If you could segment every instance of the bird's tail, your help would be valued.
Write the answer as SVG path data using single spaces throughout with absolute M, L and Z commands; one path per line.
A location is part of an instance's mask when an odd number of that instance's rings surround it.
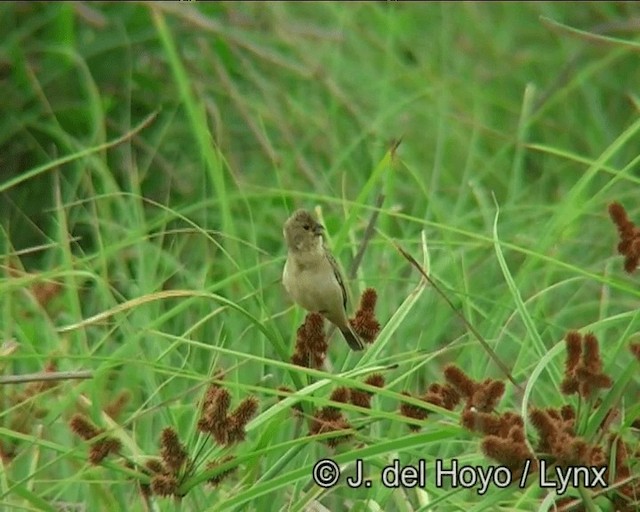
M 364 344 L 360 337 L 352 330 L 351 326 L 347 326 L 347 327 L 341 330 L 343 336 L 349 345 L 351 349 L 355 351 L 359 351 L 364 349 Z

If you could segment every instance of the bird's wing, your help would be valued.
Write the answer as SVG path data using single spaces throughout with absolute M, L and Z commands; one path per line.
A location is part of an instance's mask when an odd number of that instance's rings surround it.
M 325 253 L 328 260 L 332 268 L 335 277 L 341 289 L 343 300 L 343 306 L 346 312 L 347 304 L 347 294 L 343 279 L 338 265 L 333 255 L 329 251 L 325 249 Z

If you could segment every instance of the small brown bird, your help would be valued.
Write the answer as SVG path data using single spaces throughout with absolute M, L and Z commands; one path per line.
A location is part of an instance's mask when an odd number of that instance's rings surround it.
M 283 273 L 283 285 L 294 302 L 310 312 L 319 312 L 340 330 L 352 350 L 361 350 L 365 347 L 362 341 L 350 326 L 346 313 L 347 295 L 343 279 L 336 261 L 324 244 L 324 229 L 307 210 L 298 210 L 285 222 L 283 232 L 288 250 L 288 254 Z

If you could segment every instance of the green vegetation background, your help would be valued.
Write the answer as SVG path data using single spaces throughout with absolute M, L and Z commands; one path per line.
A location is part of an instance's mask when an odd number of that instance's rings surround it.
M 376 447 L 367 460 L 376 468 L 399 456 L 404 463 L 455 457 L 473 464 L 489 464 L 477 448 L 477 438 L 459 428 L 457 416 L 432 416 L 417 437 L 397 416 L 399 392 L 420 390 L 440 379 L 443 365 L 453 361 L 474 378 L 504 377 L 442 299 L 428 287 L 417 288 L 420 278 L 393 246 L 392 239 L 423 263 L 523 383 L 538 369 L 530 400 L 538 406 L 558 406 L 564 335 L 568 329 L 592 329 L 602 341 L 606 372 L 615 377 L 628 363 L 626 341 L 637 329 L 638 276 L 626 276 L 615 252 L 616 235 L 605 208 L 615 198 L 638 220 L 639 7 L 633 3 L 189 3 L 3 3 L 0 7 L 0 261 L 0 342 L 4 342 L 3 374 L 18 375 L 41 370 L 52 358 L 60 370 L 92 370 L 91 381 L 73 381 L 32 401 L 46 412 L 26 429 L 12 423 L 19 409 L 7 399 L 15 390 L 3 385 L 0 439 L 17 450 L 0 474 L 0 503 L 8 510 L 56 509 L 58 502 L 86 504 L 88 510 L 145 510 L 134 486 L 119 464 L 96 468 L 86 464 L 86 446 L 71 434 L 66 423 L 82 401 L 99 424 L 103 405 L 125 389 L 132 397 L 115 430 L 131 440 L 126 449 L 132 459 L 157 454 L 160 429 L 172 424 L 190 447 L 199 446 L 194 425 L 205 380 L 222 367 L 235 401 L 253 393 L 261 400 L 261 414 L 249 425 L 248 440 L 232 452 L 247 457 L 233 480 L 216 490 L 196 485 L 180 505 L 169 499 L 155 503 L 159 510 L 304 509 L 317 501 L 332 511 L 362 506 L 367 498 L 385 510 L 493 510 L 498 501 L 520 510 L 535 510 L 544 492 L 493 489 L 482 501 L 474 491 L 368 489 L 323 491 L 309 483 L 313 461 L 335 453 L 311 439 L 286 408 L 274 412 L 276 387 L 293 386 L 291 374 L 323 384 L 307 393 L 317 406 L 325 403 L 333 386 L 361 381 L 347 371 L 358 368 L 361 376 L 387 365 L 387 389 L 369 415 L 352 411 L 360 443 Z M 360 361 L 335 337 L 327 372 L 309 377 L 287 365 L 302 314 L 285 297 L 279 282 L 284 256 L 280 225 L 294 207 L 319 208 L 336 256 L 349 267 L 380 193 L 385 196 L 374 234 L 351 288 L 355 300 L 366 286 L 379 291 L 377 314 L 385 329 L 374 349 Z M 50 299 L 38 302 L 33 290 L 51 281 L 63 285 Z M 504 408 L 522 407 L 508 391 Z M 394 155 L 387 152 L 397 138 L 403 141 Z

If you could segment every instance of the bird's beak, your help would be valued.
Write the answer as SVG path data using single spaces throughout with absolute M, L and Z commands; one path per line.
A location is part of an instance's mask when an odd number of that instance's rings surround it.
M 323 235 L 325 230 L 324 226 L 318 223 L 318 224 L 315 225 L 313 229 L 314 234 L 318 236 L 322 236 Z

